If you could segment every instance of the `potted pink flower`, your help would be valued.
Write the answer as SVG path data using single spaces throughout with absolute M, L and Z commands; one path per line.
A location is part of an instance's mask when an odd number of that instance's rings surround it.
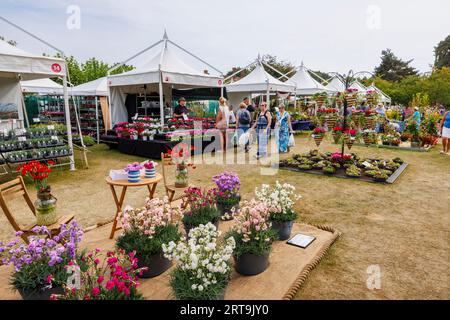
M 145 178 L 149 178 L 150 179 L 155 178 L 156 174 L 155 163 L 152 161 L 147 161 L 143 166 L 145 169 Z
M 140 163 L 136 162 L 126 165 L 128 166 L 124 169 L 128 174 L 128 181 L 131 183 L 136 183 L 140 181 L 140 170 L 143 168 Z

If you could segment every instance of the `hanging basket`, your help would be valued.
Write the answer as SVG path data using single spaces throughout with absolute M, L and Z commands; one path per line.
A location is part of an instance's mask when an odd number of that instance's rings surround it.
M 346 135 L 345 140 L 344 140 L 349 150 L 351 150 L 354 144 L 354 138 L 353 140 L 350 136 Z
M 318 106 L 318 107 L 322 107 L 324 103 L 325 99 L 322 97 L 317 97 L 315 100 Z
M 356 97 L 352 96 L 348 96 L 347 98 L 346 96 L 346 99 L 348 107 L 352 107 L 352 106 L 356 105 L 356 99 L 357 101 Z
M 371 117 L 366 117 L 365 120 L 366 127 L 369 129 L 373 129 L 374 127 L 374 119 Z
M 364 143 L 367 147 L 371 144 L 372 140 L 369 136 L 365 136 L 363 137 Z
M 333 139 L 335 144 L 337 144 L 338 143 L 340 138 L 340 134 L 335 131 L 333 131 L 332 134 Z
M 313 137 L 315 142 L 317 146 L 318 147 L 319 147 L 323 140 L 324 136 L 325 135 L 314 135 L 314 137 Z
M 337 118 L 333 116 L 332 117 L 328 117 L 326 118 L 326 122 L 328 129 L 330 129 L 334 128 L 337 122 Z

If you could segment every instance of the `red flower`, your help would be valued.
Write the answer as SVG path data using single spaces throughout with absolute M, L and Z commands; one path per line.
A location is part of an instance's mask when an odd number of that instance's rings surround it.
M 95 287 L 93 288 L 91 293 L 93 297 L 95 297 L 99 295 L 100 293 L 100 289 L 97 287 Z

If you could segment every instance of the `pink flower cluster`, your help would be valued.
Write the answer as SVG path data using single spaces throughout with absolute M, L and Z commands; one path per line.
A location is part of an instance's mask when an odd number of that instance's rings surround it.
M 237 223 L 236 228 L 237 233 L 242 235 L 244 242 L 248 242 L 252 240 L 260 241 L 261 240 L 267 241 L 271 241 L 271 238 L 261 239 L 262 235 L 262 231 L 268 230 L 271 226 L 269 219 L 270 212 L 268 208 L 265 203 L 253 199 L 249 201 L 245 201 L 239 210 L 235 218 Z
M 162 227 L 170 225 L 174 221 L 177 216 L 180 216 L 180 210 L 175 207 L 171 207 L 167 197 L 161 200 L 157 198 L 148 200 L 144 208 L 135 209 L 128 207 L 120 214 L 119 218 L 123 228 L 124 232 L 129 232 L 134 230 L 138 230 L 147 235 L 151 238 L 155 233 L 157 227 Z
M 203 190 L 197 187 L 189 187 L 185 192 L 185 197 L 183 198 L 183 202 L 181 206 L 182 210 L 187 210 L 187 214 L 192 215 L 193 211 L 195 211 L 204 207 L 213 207 L 216 203 L 216 194 L 217 190 L 215 189 Z

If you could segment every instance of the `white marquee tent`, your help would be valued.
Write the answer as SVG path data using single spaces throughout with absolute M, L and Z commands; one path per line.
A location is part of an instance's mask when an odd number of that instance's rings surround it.
M 38 79 L 25 81 L 21 81 L 21 87 L 23 93 L 32 93 L 52 95 L 63 95 L 63 86 L 48 78 L 44 78 L 42 79 Z
M 357 89 L 358 93 L 361 94 L 365 94 L 367 90 L 367 89 L 364 85 L 359 82 L 359 80 L 355 80 L 350 86 L 349 89 Z
M 70 95 L 75 96 L 108 96 L 107 79 L 107 77 L 103 77 L 98 79 L 73 87 L 69 89 Z
M 291 93 L 295 93 L 295 85 L 289 81 L 283 82 L 270 75 L 264 68 L 263 63 L 259 57 L 256 61 L 250 64 L 249 67 L 255 64 L 255 67 L 253 71 L 243 78 L 235 82 L 225 85 L 230 104 L 234 106 L 238 106 L 244 97 L 250 97 L 256 93 L 262 93 L 266 94 L 266 101 L 269 99 L 270 93 L 274 92 Z
M 367 87 L 367 91 L 376 91 L 380 95 L 382 103 L 392 103 L 392 99 L 386 94 L 373 84 L 371 86 Z
M 296 88 L 296 95 L 313 95 L 317 93 L 324 92 L 336 92 L 336 90 L 331 89 L 324 86 L 314 79 L 309 72 L 302 62 L 302 63 L 298 70 L 289 80 L 290 82 L 295 84 Z
M 199 71 L 189 65 L 178 57 L 171 47 L 168 46 L 169 43 L 180 49 L 218 72 L 222 73 L 202 60 L 168 39 L 166 32 L 163 39 L 145 50 L 145 51 L 161 43 L 163 44 L 162 48 L 158 54 L 141 67 L 131 71 L 117 75 L 107 76 L 110 100 L 110 107 L 111 125 L 128 120 L 128 113 L 125 104 L 126 94 L 141 93 L 144 85 L 147 91 L 161 93 L 159 102 L 161 122 L 164 125 L 164 100 L 171 101 L 172 93 L 172 89 L 187 89 L 211 87 L 222 87 L 222 76 L 209 75 L 204 72 Z
M 341 92 L 345 91 L 345 85 L 340 78 L 336 76 L 332 78 L 332 80 L 324 87 L 327 88 L 329 90 L 336 92 Z
M 23 120 L 26 115 L 25 109 L 22 103 L 22 93 L 20 83 L 22 81 L 55 77 L 62 77 L 65 84 L 63 88 L 65 99 L 65 111 L 68 116 L 69 110 L 66 80 L 66 65 L 64 59 L 53 58 L 35 55 L 20 49 L 0 39 L 0 114 L 5 110 L 7 115 L 12 107 L 16 109 L 18 113 L 19 120 Z M 66 117 L 67 131 L 70 149 L 73 155 L 72 135 L 72 131 L 70 123 L 70 116 Z M 71 170 L 75 170 L 74 159 L 71 155 Z

